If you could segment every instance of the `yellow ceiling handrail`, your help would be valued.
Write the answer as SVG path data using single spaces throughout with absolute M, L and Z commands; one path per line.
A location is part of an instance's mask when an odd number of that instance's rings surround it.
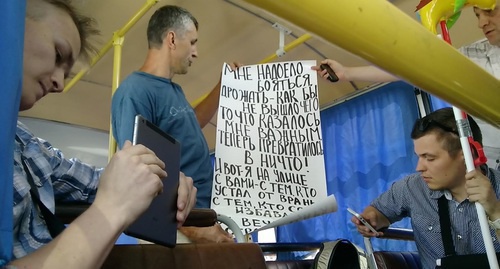
M 112 37 L 99 51 L 92 59 L 88 67 L 84 68 L 73 77 L 66 85 L 63 92 L 67 92 L 99 61 L 113 46 L 115 42 L 116 38 L 120 38 L 124 36 L 139 20 L 147 12 L 151 9 L 151 7 L 155 5 L 159 0 L 146 0 L 146 2 L 139 10 L 124 26 L 114 33 Z
M 297 25 L 307 31 L 322 37 L 326 40 L 352 53 L 357 55 L 387 71 L 441 98 L 473 115 L 500 127 L 500 111 L 498 107 L 498 89 L 500 89 L 500 81 L 461 54 L 451 46 L 437 37 L 420 24 L 386 0 L 333 1 L 329 0 L 305 1 L 301 0 L 274 1 L 259 0 L 245 0 Z
M 310 34 L 304 34 L 288 44 L 284 47 L 284 51 L 287 52 L 293 49 L 299 45 L 305 42 L 312 37 L 311 36 Z M 258 63 L 260 64 L 268 63 L 271 61 L 278 57 L 279 56 L 275 53 L 265 58 Z
M 284 47 L 284 51 L 287 52 L 293 49 L 299 45 L 305 42 L 312 37 L 310 34 L 304 34 L 288 44 Z M 265 58 L 258 63 L 261 64 L 268 63 L 278 57 L 277 53 L 274 53 Z M 195 107 L 200 103 L 207 97 L 209 93 L 207 93 L 190 104 L 193 106 L 191 107 Z

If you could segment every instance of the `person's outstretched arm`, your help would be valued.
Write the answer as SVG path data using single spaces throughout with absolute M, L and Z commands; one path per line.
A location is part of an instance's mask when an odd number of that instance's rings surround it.
M 201 128 L 204 128 L 210 121 L 217 110 L 219 106 L 220 93 L 221 83 L 221 77 L 218 82 L 210 92 L 205 99 L 202 100 L 194 109 L 197 119 Z M 231 68 L 234 70 L 242 65 L 236 62 L 232 62 L 234 63 L 230 63 Z
M 328 64 L 336 74 L 340 81 L 352 81 L 375 82 L 390 82 L 400 80 L 391 74 L 384 71 L 374 66 L 346 67 L 334 60 L 330 59 L 325 59 L 319 64 Z M 328 75 L 326 70 L 321 70 L 320 66 L 315 66 L 311 68 L 317 71 L 320 77 L 327 79 Z

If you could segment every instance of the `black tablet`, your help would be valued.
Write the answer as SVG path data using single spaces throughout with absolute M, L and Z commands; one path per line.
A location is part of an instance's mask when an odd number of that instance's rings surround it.
M 168 175 L 167 177 L 162 179 L 163 183 L 163 192 L 154 198 L 148 209 L 133 223 L 125 230 L 125 234 L 141 239 L 165 246 L 171 247 L 175 246 L 177 237 L 177 222 L 176 218 L 177 208 L 177 191 L 179 182 L 180 162 L 180 144 L 176 140 L 140 115 L 136 115 L 135 122 L 133 140 L 133 145 L 141 144 L 152 150 L 165 164 L 165 169 Z

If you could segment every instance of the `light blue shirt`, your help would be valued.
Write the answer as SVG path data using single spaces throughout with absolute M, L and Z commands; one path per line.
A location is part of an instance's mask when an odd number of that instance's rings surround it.
M 63 154 L 58 149 L 53 147 L 47 142 L 34 136 L 22 123 L 18 122 L 16 134 L 21 141 L 16 141 L 14 155 L 14 204 L 13 211 L 14 231 L 13 254 L 16 259 L 22 257 L 50 242 L 52 238 L 42 217 L 30 194 L 30 186 L 22 164 L 23 160 L 29 169 L 39 193 L 41 200 L 48 209 L 54 212 L 55 208 L 55 201 L 68 202 L 75 201 L 91 203 L 94 199 L 102 170 L 83 163 L 76 159 L 65 159 Z
M 208 146 L 193 109 L 186 99 L 181 87 L 177 84 L 168 79 L 141 72 L 132 72 L 120 85 L 113 96 L 112 103 L 112 122 L 113 134 L 120 148 L 126 140 L 132 141 L 135 115 L 139 114 L 179 141 L 181 146 L 181 152 L 180 169 L 185 175 L 193 178 L 194 185 L 197 189 L 197 197 L 196 208 L 209 208 L 212 191 L 213 173 L 213 166 L 210 158 Z

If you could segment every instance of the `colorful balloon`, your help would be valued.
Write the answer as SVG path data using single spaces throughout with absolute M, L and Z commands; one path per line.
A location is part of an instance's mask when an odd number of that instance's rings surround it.
M 419 11 L 422 24 L 433 33 L 437 35 L 436 25 L 441 21 L 445 21 L 449 22 L 448 27 L 451 27 L 450 23 L 453 24 L 460 14 L 461 11 L 464 7 L 471 6 L 477 7 L 481 9 L 494 9 L 496 4 L 496 0 L 422 0 L 417 7 Z

